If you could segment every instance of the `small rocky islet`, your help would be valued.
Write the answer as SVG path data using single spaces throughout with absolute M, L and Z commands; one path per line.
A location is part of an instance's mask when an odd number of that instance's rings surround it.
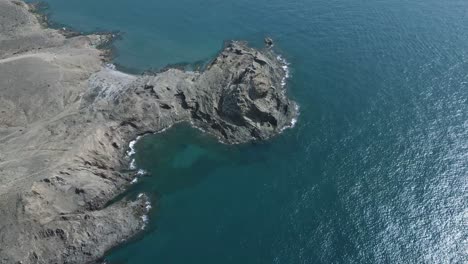
M 283 63 L 272 51 L 273 41 L 267 37 L 265 50 L 257 50 L 240 41 L 230 41 L 213 61 L 201 72 L 168 69 L 161 73 L 144 75 L 132 75 L 118 71 L 106 62 L 107 51 L 98 48 L 110 38 L 106 35 L 68 35 L 57 30 L 44 27 L 29 5 L 19 1 L 0 0 L 0 258 L 0 263 L 89 263 L 97 260 L 108 250 L 142 230 L 148 203 L 144 195 L 134 201 L 124 200 L 108 205 L 109 201 L 125 190 L 135 176 L 135 172 L 127 170 L 129 162 L 127 155 L 128 143 L 139 135 L 161 131 L 179 122 L 187 122 L 229 144 L 269 139 L 291 125 L 298 114 L 296 103 L 286 97 L 284 85 L 286 74 Z

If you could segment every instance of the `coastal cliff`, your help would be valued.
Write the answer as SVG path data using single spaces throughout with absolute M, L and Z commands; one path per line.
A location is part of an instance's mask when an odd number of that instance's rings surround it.
M 105 63 L 106 51 L 97 48 L 110 39 L 107 35 L 94 35 L 67 37 L 59 31 L 42 27 L 37 17 L 31 13 L 30 7 L 22 2 L 9 0 L 0 0 L 0 263 L 90 263 L 103 256 L 106 251 L 139 232 L 144 226 L 144 215 L 148 210 L 145 195 L 134 201 L 124 200 L 107 205 L 109 201 L 125 190 L 135 176 L 135 172 L 128 169 L 127 144 L 139 135 L 161 131 L 179 122 L 188 122 L 228 144 L 234 144 L 271 138 L 290 126 L 297 115 L 297 107 L 285 94 L 284 84 L 286 73 L 282 63 L 270 49 L 258 50 L 249 47 L 243 42 L 231 41 L 201 73 L 171 69 L 152 75 L 132 75 L 120 72 Z

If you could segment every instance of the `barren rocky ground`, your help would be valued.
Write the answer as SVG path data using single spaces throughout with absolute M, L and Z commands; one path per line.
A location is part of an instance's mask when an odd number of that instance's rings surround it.
M 202 73 L 172 69 L 153 75 L 136 76 L 117 71 L 104 63 L 105 51 L 96 48 L 109 39 L 104 35 L 66 37 L 58 30 L 43 28 L 29 6 L 20 1 L 0 0 L 0 263 L 89 263 L 97 260 L 109 249 L 140 231 L 144 225 L 142 217 L 146 212 L 144 196 L 135 201 L 124 200 L 105 206 L 109 201 L 125 189 L 136 173 L 128 169 L 128 160 L 125 155 L 129 141 L 140 135 L 159 131 L 179 122 L 188 122 L 227 143 L 242 143 L 254 140 L 264 140 L 276 135 L 289 125 L 297 114 L 295 104 L 286 97 L 283 85 L 285 73 L 280 62 L 269 48 L 261 51 L 248 47 L 244 42 L 230 42 Z

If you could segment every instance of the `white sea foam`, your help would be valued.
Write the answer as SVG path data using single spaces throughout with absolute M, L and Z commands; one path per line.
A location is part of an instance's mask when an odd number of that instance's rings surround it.
M 129 168 L 131 170 L 135 170 L 136 168 L 136 163 L 135 159 L 132 159 L 130 163 Z
M 291 121 L 291 127 L 294 127 L 297 122 L 297 119 L 295 118 L 294 117 Z
M 170 129 L 170 127 L 171 129 L 173 125 L 176 125 L 174 124 L 172 125 L 171 125 L 158 131 L 153 133 L 154 134 L 159 134 L 164 132 Z
M 145 224 L 149 221 L 149 217 L 146 215 L 142 215 L 141 217 L 143 221 Z
M 138 182 L 139 178 L 140 177 L 148 173 L 145 170 L 141 169 L 139 169 L 136 174 L 134 179 L 129 183 L 134 184 Z M 136 167 L 135 165 L 131 163 L 130 167 Z M 134 159 L 131 161 L 134 162 Z
M 283 69 L 285 74 L 283 78 L 282 79 L 281 83 L 282 87 L 285 87 L 288 79 L 290 78 L 290 72 L 289 65 L 290 65 L 285 58 L 283 58 L 280 54 L 279 56 L 278 54 L 277 59 L 282 65 L 282 69 Z
M 137 142 L 141 137 L 142 136 L 138 136 L 135 140 L 130 141 L 129 146 L 129 150 L 127 152 L 127 156 L 129 156 L 129 157 L 135 154 L 135 145 Z
M 295 104 L 295 107 L 296 117 L 292 118 L 290 124 L 287 125 L 283 127 L 280 131 L 282 132 L 287 129 L 292 128 L 296 125 L 297 121 L 298 121 L 297 118 L 298 117 L 300 112 L 300 108 L 299 105 Z
M 141 228 L 142 230 L 145 228 L 149 221 L 149 217 L 148 214 L 150 210 L 152 207 L 151 203 L 146 195 L 142 193 L 141 193 L 136 197 L 139 199 L 144 199 L 145 201 L 144 205 L 145 211 L 145 212 L 141 217 L 143 224 Z
M 129 169 L 131 170 L 135 170 L 136 168 L 136 162 L 134 158 L 131 157 L 136 153 L 135 149 L 135 145 L 137 142 L 141 137 L 142 136 L 138 136 L 135 140 L 130 141 L 129 146 L 129 150 L 127 152 L 127 156 L 131 158 L 132 158 L 129 165 Z
M 143 222 L 143 225 L 141 226 L 141 230 L 144 230 L 145 229 L 148 222 L 149 222 L 149 218 L 148 215 L 144 214 L 146 215 L 142 215 L 141 218 Z
M 148 200 L 145 204 L 145 208 L 147 212 L 152 208 L 151 204 Z

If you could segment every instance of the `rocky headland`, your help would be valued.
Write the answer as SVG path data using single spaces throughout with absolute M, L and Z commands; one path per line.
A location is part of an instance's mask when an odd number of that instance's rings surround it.
M 172 69 L 150 75 L 132 75 L 120 72 L 105 63 L 107 52 L 97 48 L 110 39 L 105 35 L 67 36 L 58 30 L 44 28 L 36 15 L 31 13 L 31 7 L 20 1 L 0 0 L 0 263 L 91 263 L 103 256 L 106 251 L 139 232 L 143 228 L 147 202 L 144 195 L 134 201 L 124 200 L 108 205 L 109 201 L 126 189 L 136 174 L 128 169 L 129 161 L 126 155 L 129 142 L 141 134 L 158 132 L 180 122 L 188 122 L 228 144 L 242 143 L 271 138 L 290 126 L 297 115 L 297 107 L 285 94 L 284 84 L 286 73 L 281 60 L 268 48 L 260 51 L 249 47 L 243 42 L 231 41 L 201 73 Z M 273 45 L 269 38 L 267 47 Z

